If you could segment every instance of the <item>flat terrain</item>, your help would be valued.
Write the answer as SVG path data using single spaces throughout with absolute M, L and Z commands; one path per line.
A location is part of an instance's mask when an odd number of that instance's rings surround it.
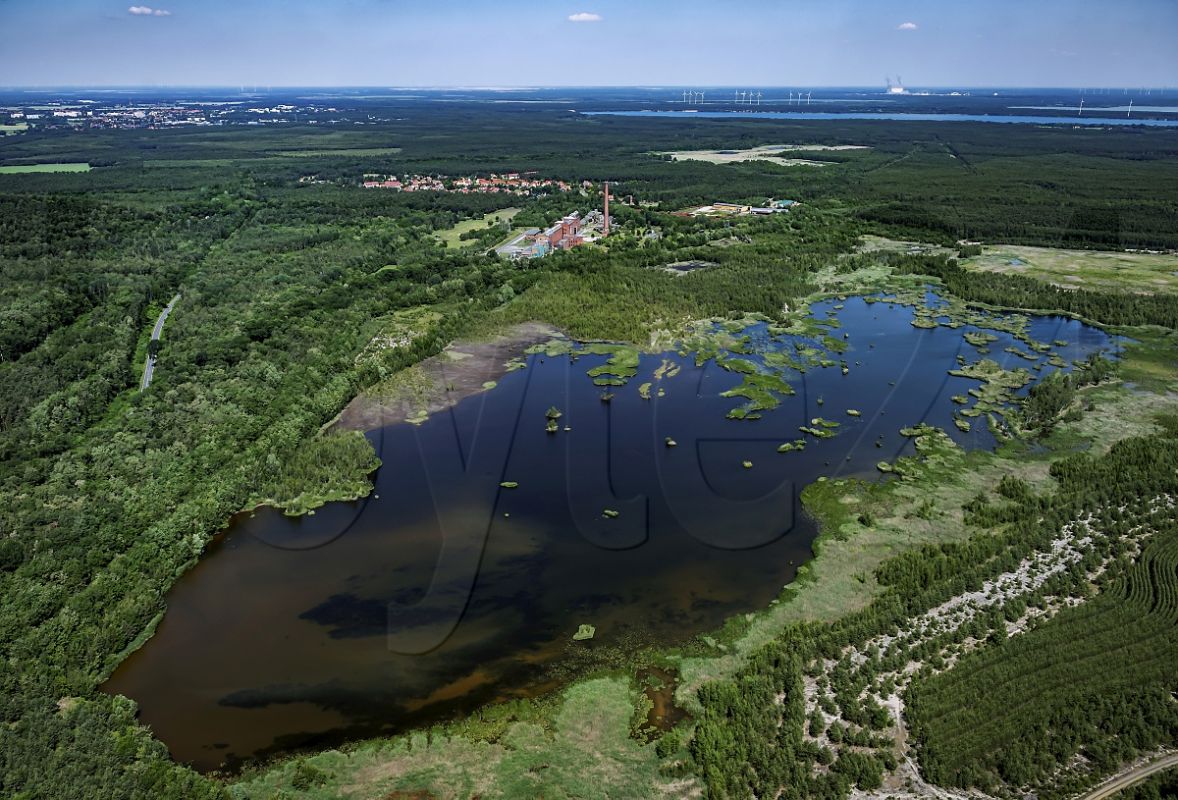
M 860 237 L 861 243 L 855 250 L 859 253 L 877 253 L 881 252 L 936 255 L 951 255 L 955 252 L 948 248 L 923 242 L 900 240 L 874 235 L 865 235 Z
M 982 271 L 1027 275 L 1066 288 L 1082 288 L 1145 293 L 1178 292 L 1178 255 L 1161 253 L 1074 250 L 1038 247 L 1002 245 L 984 248 L 983 255 L 963 260 L 965 267 Z
M 447 248 L 459 248 L 465 246 L 469 246 L 471 242 L 462 240 L 460 236 L 469 232 L 483 229 L 491 225 L 498 224 L 509 221 L 519 213 L 520 209 L 515 207 L 489 213 L 485 215 L 480 219 L 473 219 L 460 222 L 448 229 L 439 231 L 438 235 Z
M 859 150 L 868 150 L 870 147 L 854 145 L 766 145 L 742 150 L 707 150 L 662 152 L 657 155 L 668 155 L 677 161 L 699 161 L 716 164 L 724 164 L 757 161 L 765 161 L 784 166 L 826 166 L 829 162 L 803 158 L 783 157 L 781 153 Z
M 392 375 L 389 379 L 355 397 L 341 413 L 334 425 L 339 429 L 365 431 L 404 421 L 419 422 L 471 395 L 489 388 L 509 370 L 508 363 L 528 347 L 561 335 L 557 329 L 542 323 L 526 323 L 515 326 L 486 340 L 455 342 L 440 353 Z
M 87 172 L 91 169 L 89 163 L 50 163 L 42 164 L 0 166 L 0 174 L 54 173 Z

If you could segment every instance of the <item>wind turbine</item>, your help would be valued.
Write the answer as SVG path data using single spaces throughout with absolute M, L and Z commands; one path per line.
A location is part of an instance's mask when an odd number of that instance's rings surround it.
M 1129 105 L 1129 107 L 1127 111 L 1127 118 L 1129 118 L 1131 114 L 1133 105 L 1133 99 L 1131 99 Z
M 761 103 L 763 97 L 762 92 L 758 91 L 757 94 L 757 103 L 758 107 Z
M 810 105 L 812 93 L 812 91 L 809 91 L 807 95 L 807 106 Z
M 1084 98 L 1082 97 L 1081 99 L 1078 116 L 1082 116 L 1083 109 L 1084 105 Z

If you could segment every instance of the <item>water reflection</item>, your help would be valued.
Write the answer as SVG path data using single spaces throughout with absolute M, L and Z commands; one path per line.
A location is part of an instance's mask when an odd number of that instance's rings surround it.
M 951 399 L 979 383 L 947 374 L 962 358 L 979 358 L 961 336 L 971 328 L 914 328 L 912 309 L 852 298 L 837 312 L 831 302 L 814 308 L 817 317 L 836 314 L 847 337 L 848 374 L 835 367 L 788 374 L 795 393 L 754 423 L 724 418 L 742 400 L 720 396 L 741 379 L 710 360 L 700 366 L 677 354 L 642 357 L 639 375 L 606 404 L 585 372 L 605 357 L 530 356 L 527 369 L 508 374 L 494 390 L 468 398 L 419 427 L 395 424 L 370 434 L 384 462 L 371 497 L 361 502 L 331 504 L 310 517 L 291 519 L 269 509 L 239 517 L 169 594 L 167 614 L 154 637 L 122 665 L 105 688 L 137 699 L 143 718 L 179 759 L 205 769 L 281 750 L 400 730 L 496 700 L 547 691 L 579 669 L 606 661 L 612 649 L 678 641 L 720 625 L 728 616 L 768 605 L 809 555 L 815 527 L 799 510 L 798 492 L 821 474 L 879 478 L 874 464 L 912 452 L 899 428 L 921 421 L 943 428 L 963 447 L 990 447 L 994 441 L 983 423 L 958 431 Z M 1068 360 L 1111 346 L 1101 331 L 1059 317 L 1034 319 L 1030 335 L 1040 341 L 1065 340 L 1055 351 Z M 810 441 L 804 451 L 781 454 L 776 449 L 819 415 L 841 422 L 835 438 Z M 637 393 L 666 357 L 683 368 L 647 400 Z M 1004 352 L 1015 340 L 999 333 L 988 357 L 1012 367 L 1028 363 Z M 747 332 L 759 350 L 787 345 L 756 325 Z M 545 432 L 545 412 L 552 405 L 563 411 L 558 433 Z M 570 640 L 581 622 L 596 626 L 596 638 L 583 643 Z

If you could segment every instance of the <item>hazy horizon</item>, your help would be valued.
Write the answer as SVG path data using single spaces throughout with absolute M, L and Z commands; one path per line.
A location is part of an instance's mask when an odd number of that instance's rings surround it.
M 1021 88 L 1152 87 L 1178 73 L 1178 50 L 1171 41 L 1178 28 L 1178 5 L 1168 0 L 1133 0 L 1115 5 L 1089 0 L 996 0 L 983 4 L 906 0 L 886 5 L 848 0 L 803 0 L 769 5 L 741 0 L 721 5 L 703 0 L 653 0 L 640 4 L 618 0 L 578 0 L 562 4 L 507 0 L 444 0 L 426 5 L 390 0 L 239 0 L 149 0 L 150 4 L 121 0 L 0 0 L 0 46 L 6 55 L 0 86 L 27 88 L 174 87 L 211 88 L 262 85 L 278 87 L 517 88 L 796 86 L 838 88 L 883 85 L 884 75 L 903 76 L 908 86 L 932 88 Z
M 505 85 L 449 84 L 392 86 L 385 84 L 287 84 L 257 85 L 246 83 L 199 84 L 194 83 L 132 84 L 52 84 L 0 85 L 1 91 L 76 90 L 99 92 L 115 92 L 133 90 L 187 89 L 241 91 L 249 94 L 308 89 L 411 91 L 459 91 L 516 92 L 558 90 L 667 90 L 796 89 L 800 86 L 817 91 L 875 89 L 884 86 L 884 80 L 876 83 L 848 84 L 759 84 L 755 83 L 719 84 L 686 83 L 680 84 L 563 84 Z M 913 91 L 934 90 L 1063 90 L 1113 94 L 1125 91 L 1178 92 L 1178 84 L 1082 85 L 1012 84 L 925 84 L 915 85 L 905 81 L 905 88 Z

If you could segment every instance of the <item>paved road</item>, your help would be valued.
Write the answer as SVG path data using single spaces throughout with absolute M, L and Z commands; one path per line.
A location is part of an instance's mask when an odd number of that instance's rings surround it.
M 158 341 L 167 318 L 176 303 L 180 298 L 180 294 L 176 294 L 162 311 L 154 326 L 151 336 L 151 341 Z M 156 362 L 156 358 L 148 353 L 145 363 L 141 384 L 141 390 L 147 389 L 152 380 Z
M 1111 778 L 1096 788 L 1081 796 L 1076 800 L 1103 800 L 1157 773 L 1170 768 L 1178 767 L 1178 752 L 1140 765 Z

